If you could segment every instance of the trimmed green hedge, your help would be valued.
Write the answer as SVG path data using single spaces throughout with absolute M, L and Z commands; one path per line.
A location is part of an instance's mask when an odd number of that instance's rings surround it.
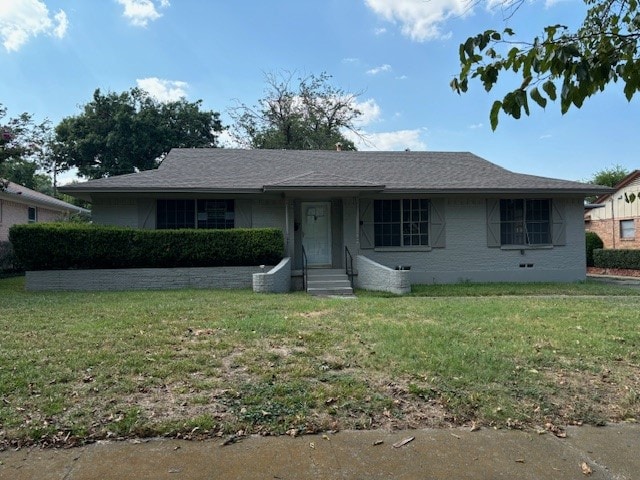
M 594 266 L 600 268 L 640 269 L 640 250 L 601 249 L 596 249 L 594 252 Z
M 586 264 L 589 268 L 594 266 L 594 258 L 593 253 L 595 249 L 602 249 L 604 245 L 602 239 L 594 232 L 586 232 Z
M 284 256 L 284 241 L 282 231 L 274 228 L 211 230 L 206 229 L 180 230 L 145 230 L 126 228 L 64 223 L 15 225 L 10 230 L 9 236 L 16 256 L 25 270 L 85 269 L 108 268 L 201 267 L 230 266 L 246 266 L 278 263 Z

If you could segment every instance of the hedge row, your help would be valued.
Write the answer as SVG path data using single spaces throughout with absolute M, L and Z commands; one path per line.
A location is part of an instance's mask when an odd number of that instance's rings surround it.
M 257 229 L 199 230 L 145 230 L 126 228 L 64 223 L 16 225 L 10 229 L 9 237 L 17 257 L 26 270 L 86 269 L 105 268 L 204 267 L 225 266 L 246 266 L 278 263 L 284 255 L 284 240 L 281 230 L 269 228 Z
M 586 232 L 586 263 L 588 267 L 594 267 L 594 260 L 593 253 L 595 249 L 603 249 L 603 242 L 601 238 L 594 232 Z
M 594 266 L 600 268 L 640 269 L 640 250 L 627 250 L 605 249 L 594 249 Z

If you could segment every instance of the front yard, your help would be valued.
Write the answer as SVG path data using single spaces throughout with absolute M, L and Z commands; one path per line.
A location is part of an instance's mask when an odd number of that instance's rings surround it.
M 364 293 L 354 300 L 312 298 L 302 293 L 263 296 L 247 291 L 177 291 L 86 293 L 25 293 L 22 278 L 0 279 L 0 448 L 30 444 L 71 445 L 99 439 L 144 436 L 195 437 L 237 434 L 290 434 L 345 429 L 447 427 L 451 425 L 476 425 L 556 431 L 566 424 L 617 422 L 640 418 L 640 290 L 594 284 L 566 285 L 470 285 L 418 287 L 413 295 L 402 298 Z

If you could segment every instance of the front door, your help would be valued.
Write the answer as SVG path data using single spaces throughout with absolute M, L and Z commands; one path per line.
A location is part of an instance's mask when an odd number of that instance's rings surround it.
M 331 206 L 330 202 L 303 202 L 302 205 L 302 241 L 307 257 L 309 266 L 331 266 L 331 221 L 330 216 Z

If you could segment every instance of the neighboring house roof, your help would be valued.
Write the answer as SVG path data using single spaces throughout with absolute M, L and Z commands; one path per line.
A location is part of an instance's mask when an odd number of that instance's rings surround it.
M 417 152 L 407 151 L 389 152 L 210 149 L 172 149 L 158 169 L 75 184 L 60 188 L 66 193 L 86 198 L 92 193 L 127 192 L 186 192 L 215 193 L 232 192 L 243 193 L 272 191 L 319 189 L 382 190 L 386 192 L 445 193 L 531 193 L 589 195 L 601 194 L 611 190 L 605 187 L 511 172 L 469 152 Z
M 624 178 L 608 193 L 606 193 L 596 198 L 593 203 L 596 204 L 604 203 L 605 201 L 618 191 L 626 187 L 635 181 L 640 178 L 640 170 L 634 170 L 628 175 Z
M 71 204 L 20 185 L 12 182 L 7 182 L 5 188 L 0 191 L 0 198 L 21 203 L 49 208 L 49 209 L 63 212 L 84 213 L 89 213 L 89 210 Z

